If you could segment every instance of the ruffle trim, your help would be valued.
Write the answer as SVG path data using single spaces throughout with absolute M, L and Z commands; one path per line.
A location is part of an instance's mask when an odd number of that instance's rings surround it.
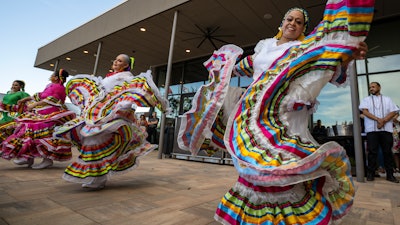
M 295 111 L 300 111 L 306 108 L 310 115 L 316 112 L 320 103 L 319 101 L 315 100 L 315 102 L 311 103 L 313 102 L 307 101 L 307 102 L 303 100 L 296 100 L 292 99 L 291 101 L 290 99 L 287 105 L 287 110 L 288 112 Z
M 150 148 L 146 148 L 142 145 L 135 150 L 131 150 L 130 149 L 129 154 L 125 154 L 124 156 L 118 158 L 118 161 L 122 161 L 130 157 L 134 157 L 135 163 L 130 167 L 123 170 L 116 171 L 112 170 L 108 170 L 108 171 L 105 175 L 93 176 L 88 176 L 83 178 L 77 177 L 67 173 L 64 173 L 62 177 L 64 180 L 75 183 L 88 184 L 92 183 L 94 182 L 96 178 L 103 177 L 105 176 L 107 180 L 111 180 L 112 176 L 125 174 L 135 169 L 139 166 L 139 164 L 141 157 L 145 156 L 157 148 L 157 145 L 153 145 L 152 144 Z M 78 157 L 77 162 L 80 164 L 90 164 L 90 163 L 82 161 Z M 106 158 L 103 159 L 105 160 L 108 158 L 116 157 L 114 156 L 110 156 Z M 142 150 L 145 148 L 146 150 Z
M 243 53 L 242 49 L 234 45 L 225 45 L 217 51 L 214 51 L 213 55 L 203 64 L 209 70 L 209 83 L 200 87 L 193 98 L 192 103 L 192 108 L 183 115 L 181 117 L 181 123 L 177 139 L 178 144 L 181 149 L 191 151 L 192 155 L 197 155 L 203 143 L 206 138 L 211 139 L 212 135 L 211 128 L 216 118 L 218 113 L 223 105 L 225 97 L 228 91 L 232 70 L 239 55 Z

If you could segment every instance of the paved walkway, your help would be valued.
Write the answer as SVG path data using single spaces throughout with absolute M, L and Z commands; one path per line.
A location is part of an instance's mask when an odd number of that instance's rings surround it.
M 158 152 L 153 152 L 141 159 L 139 167 L 120 176 L 114 176 L 112 180 L 108 182 L 106 188 L 100 191 L 86 191 L 77 184 L 65 182 L 61 177 L 62 173 L 68 162 L 60 163 L 56 162 L 52 168 L 41 170 L 35 170 L 15 165 L 11 162 L 0 159 L 0 225 L 93 225 L 97 224 L 106 225 L 159 225 L 192 225 L 219 224 L 213 220 L 214 211 L 220 199 L 233 184 L 237 178 L 236 170 L 232 166 L 173 159 L 157 159 Z M 378 178 L 373 182 L 355 183 L 357 190 L 355 202 L 350 213 L 341 224 L 362 225 L 400 225 L 400 184 L 389 183 L 383 178 Z

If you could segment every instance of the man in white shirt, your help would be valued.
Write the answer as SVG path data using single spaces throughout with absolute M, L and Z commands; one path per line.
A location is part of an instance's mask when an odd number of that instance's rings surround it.
M 387 177 L 386 178 L 387 180 L 395 183 L 400 183 L 393 175 L 394 162 L 392 150 L 393 140 L 392 131 L 393 133 L 393 117 L 398 114 L 399 108 L 393 102 L 390 97 L 384 96 L 380 94 L 381 87 L 378 82 L 371 82 L 369 86 L 369 91 L 371 95 L 363 99 L 359 107 L 365 117 L 364 120 L 365 131 L 367 135 L 368 163 L 367 180 L 372 182 L 374 179 L 375 171 L 377 168 L 377 159 L 379 148 L 381 148 L 384 158 L 384 163 Z

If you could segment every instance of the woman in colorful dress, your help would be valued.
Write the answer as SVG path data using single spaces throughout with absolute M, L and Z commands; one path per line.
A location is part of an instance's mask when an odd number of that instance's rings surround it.
M 77 75 L 70 80 L 67 85 L 67 92 L 71 102 L 82 109 L 82 114 L 76 119 L 57 129 L 56 135 L 71 141 L 77 147 L 80 154 L 78 158 L 67 167 L 62 178 L 68 181 L 82 184 L 82 187 L 97 190 L 104 188 L 107 182 L 113 175 L 122 173 L 138 166 L 138 158 L 154 150 L 156 146 L 146 141 L 146 131 L 141 129 L 136 121 L 135 110 L 136 106 L 147 107 L 157 107 L 164 112 L 167 108 L 167 100 L 162 97 L 152 79 L 150 71 L 133 76 L 130 71 L 130 57 L 124 54 L 119 54 L 111 65 L 114 72 L 107 74 L 105 78 L 88 75 Z
M 139 126 L 143 129 L 142 130 L 147 132 L 148 124 L 148 122 L 144 114 L 141 114 L 138 122 Z
M 64 161 L 69 160 L 72 156 L 70 142 L 53 137 L 54 127 L 61 125 L 75 117 L 75 113 L 67 109 L 64 103 L 66 98 L 64 83 L 69 74 L 64 69 L 59 69 L 50 76 L 50 82 L 42 92 L 37 93 L 32 96 L 26 97 L 18 101 L 18 105 L 25 105 L 25 112 L 15 119 L 16 125 L 15 129 L 12 135 L 5 139 L 2 143 L 1 153 L 3 158 L 9 160 L 15 158 L 14 162 L 18 165 L 26 165 L 30 166 L 34 169 L 42 169 L 52 166 L 53 160 L 60 161 Z M 35 158 L 43 158 L 40 164 L 32 166 Z
M 351 174 L 350 163 L 344 148 L 335 142 L 329 142 L 321 145 L 313 138 L 308 129 L 309 115 L 313 113 L 318 102 L 316 98 L 322 89 L 328 82 L 341 86 L 347 77 L 346 69 L 350 61 L 355 58 L 360 59 L 366 55 L 367 47 L 363 41 L 368 32 L 373 15 L 373 1 L 357 0 L 328 0 L 323 20 L 306 38 L 304 34 L 309 20 L 305 9 L 297 8 L 290 9 L 285 15 L 277 35 L 273 38 L 262 40 L 256 45 L 254 54 L 245 58 L 236 65 L 235 74 L 251 76 L 255 79 L 249 86 L 231 112 L 227 124 L 223 142 L 239 174 L 238 182 L 223 197 L 216 211 L 215 219 L 223 224 L 330 224 L 340 221 L 351 208 L 355 192 Z M 205 103 L 194 98 L 195 103 L 202 102 L 203 104 L 193 104 L 199 108 L 189 113 L 203 112 L 194 116 L 186 116 L 180 141 L 195 154 L 197 149 L 191 147 L 190 143 L 202 142 L 199 133 L 211 133 L 210 123 L 204 124 L 203 120 L 215 118 L 215 114 L 219 109 L 217 104 L 223 101 L 223 93 L 227 93 L 230 75 L 229 69 L 236 60 L 237 50 L 230 46 L 225 46 L 215 52 L 206 65 L 216 62 L 213 69 L 209 70 L 215 86 L 203 92 L 213 97 Z M 195 97 L 202 96 L 196 92 Z
M 0 102 L 1 119 L 0 120 L 0 142 L 4 141 L 9 135 L 11 135 L 14 129 L 9 123 L 15 124 L 14 119 L 24 110 L 23 106 L 17 104 L 19 100 L 29 96 L 29 94 L 25 92 L 24 87 L 25 89 L 25 82 L 20 80 L 15 80 L 12 84 L 11 90 L 7 92 L 7 93 Z
M 393 119 L 393 145 L 392 149 L 395 165 L 394 172 L 396 173 L 400 173 L 400 126 L 399 115 L 397 114 Z

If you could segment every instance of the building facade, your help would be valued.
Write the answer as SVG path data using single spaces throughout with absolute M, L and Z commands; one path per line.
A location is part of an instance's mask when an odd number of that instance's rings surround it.
M 38 49 L 35 67 L 51 70 L 61 67 L 67 69 L 72 74 L 92 74 L 103 77 L 108 71 L 112 60 L 122 52 L 135 57 L 134 75 L 147 70 L 152 70 L 153 77 L 160 90 L 167 95 L 173 110 L 171 114 L 166 115 L 166 119 L 174 123 L 176 118 L 191 108 L 191 100 L 199 87 L 208 82 L 208 73 L 203 64 L 215 50 L 228 42 L 242 47 L 245 51 L 244 55 L 251 54 L 256 43 L 260 40 L 275 35 L 284 13 L 290 8 L 296 6 L 304 8 L 309 12 L 311 20 L 310 27 L 314 27 L 322 16 L 326 0 L 298 0 L 294 1 L 282 0 L 243 0 L 239 1 L 223 0 L 173 0 L 169 1 L 149 0 L 129 0 Z M 367 59 L 356 62 L 357 75 L 360 99 L 368 95 L 368 82 L 377 81 L 381 83 L 383 94 L 392 97 L 396 104 L 400 104 L 400 96 L 397 91 L 400 80 L 400 30 L 395 27 L 400 27 L 400 3 L 396 0 L 377 0 L 375 8 L 375 14 L 370 33 L 366 41 L 369 46 Z M 353 124 L 350 85 L 342 88 L 327 84 L 318 99 L 320 103 L 318 110 L 312 117 L 313 120 L 321 119 L 325 127 L 340 124 Z M 233 77 L 231 86 L 247 87 L 252 80 L 248 78 Z

